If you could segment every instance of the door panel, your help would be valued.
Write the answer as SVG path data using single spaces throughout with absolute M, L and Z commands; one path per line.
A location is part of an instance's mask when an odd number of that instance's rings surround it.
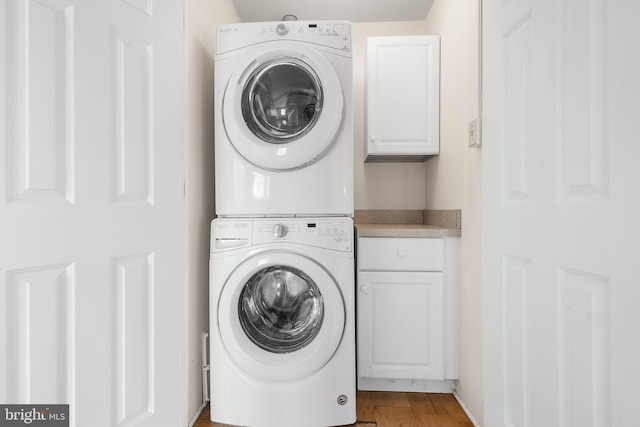
M 6 1 L 3 6 L 6 22 L 5 41 L 6 45 L 5 76 L 3 80 L 6 92 L 6 154 L 8 159 L 6 171 L 6 200 L 30 200 L 34 199 L 73 203 L 73 165 L 71 161 L 73 146 L 73 133 L 70 125 L 73 121 L 73 62 L 74 46 L 69 43 L 72 32 L 73 7 L 67 2 Z
M 117 421 L 119 425 L 152 417 L 155 404 L 153 397 L 154 389 L 154 374 L 153 369 L 155 356 L 153 347 L 154 339 L 155 313 L 154 294 L 155 281 L 153 276 L 154 260 L 154 253 L 117 258 L 112 261 L 112 273 L 115 280 L 115 305 L 113 313 L 117 359 L 115 369 L 117 399 L 116 404 Z
M 72 379 L 72 328 L 74 324 L 72 320 L 72 285 L 75 275 L 73 264 L 13 270 L 6 275 L 6 317 L 8 326 L 6 345 L 8 366 L 13 367 L 7 374 L 7 385 L 8 397 L 21 396 L 35 402 L 49 402 L 55 404 L 67 403 L 73 388 Z
M 640 32 L 632 17 L 640 12 L 638 4 L 612 1 L 490 1 L 484 2 L 483 91 L 484 248 L 485 426 L 612 426 L 640 424 L 640 411 L 631 398 L 640 373 L 632 361 L 640 358 L 638 340 L 629 340 L 640 314 L 628 301 L 639 301 L 635 255 L 640 252 L 640 195 L 637 190 L 640 172 L 634 164 L 640 156 L 633 122 L 640 112 L 636 99 L 640 94 L 640 85 L 635 77 L 640 70 L 640 57 L 632 52 Z
M 70 403 L 71 426 L 166 426 L 187 425 L 184 404 L 184 223 L 183 136 L 182 2 L 103 0 L 7 0 L 0 3 L 0 144 L 0 314 L 0 372 L 0 403 Z
M 114 158 L 115 162 L 114 181 L 114 201 L 121 202 L 153 203 L 153 102 L 153 45 L 139 41 L 134 37 L 123 34 L 120 30 L 111 29 L 110 40 L 114 58 L 113 71 L 115 82 L 115 103 L 114 107 L 115 125 L 114 134 L 116 138 Z
M 414 272 L 367 272 L 358 272 L 359 291 L 358 296 L 359 376 L 373 378 L 399 378 L 440 380 L 444 379 L 444 350 L 443 273 Z

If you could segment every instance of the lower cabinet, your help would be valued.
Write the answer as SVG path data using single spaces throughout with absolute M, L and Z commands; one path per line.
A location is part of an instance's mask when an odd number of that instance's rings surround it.
M 453 389 L 453 380 L 458 378 L 457 244 L 458 238 L 362 238 L 358 240 L 357 306 L 358 372 L 358 387 L 362 390 L 382 390 L 447 392 Z
M 442 273 L 410 272 L 360 272 L 359 279 L 358 313 L 360 346 L 360 374 L 365 377 L 378 378 L 435 379 L 444 379 L 443 362 L 443 318 Z

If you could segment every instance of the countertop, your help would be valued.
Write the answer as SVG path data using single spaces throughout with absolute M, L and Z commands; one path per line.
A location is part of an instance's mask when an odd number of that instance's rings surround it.
M 439 227 L 426 224 L 355 224 L 358 237 L 457 237 L 461 236 L 461 229 Z
M 395 211 L 372 210 L 368 211 L 355 211 L 355 226 L 358 237 L 461 237 L 461 211 L 457 210 L 441 211 L 417 211 L 399 210 Z

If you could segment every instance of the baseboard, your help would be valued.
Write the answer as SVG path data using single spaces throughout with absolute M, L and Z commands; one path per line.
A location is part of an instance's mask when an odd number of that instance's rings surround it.
M 379 391 L 414 392 L 450 393 L 454 390 L 453 380 L 422 380 L 400 379 L 368 378 L 359 377 L 358 380 L 358 390 Z
M 452 393 L 458 402 L 469 419 L 475 427 L 480 427 L 480 425 L 477 421 L 472 415 L 461 398 L 457 392 L 458 391 L 454 389 Z
M 191 418 L 189 422 L 188 427 L 193 427 L 202 413 L 208 403 L 207 401 L 204 401 L 200 407 L 196 410 L 194 414 Z

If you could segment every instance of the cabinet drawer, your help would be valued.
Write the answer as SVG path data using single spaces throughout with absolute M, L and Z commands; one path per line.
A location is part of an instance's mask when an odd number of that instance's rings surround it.
M 358 269 L 374 271 L 443 271 L 443 239 L 437 238 L 359 238 L 358 243 Z

